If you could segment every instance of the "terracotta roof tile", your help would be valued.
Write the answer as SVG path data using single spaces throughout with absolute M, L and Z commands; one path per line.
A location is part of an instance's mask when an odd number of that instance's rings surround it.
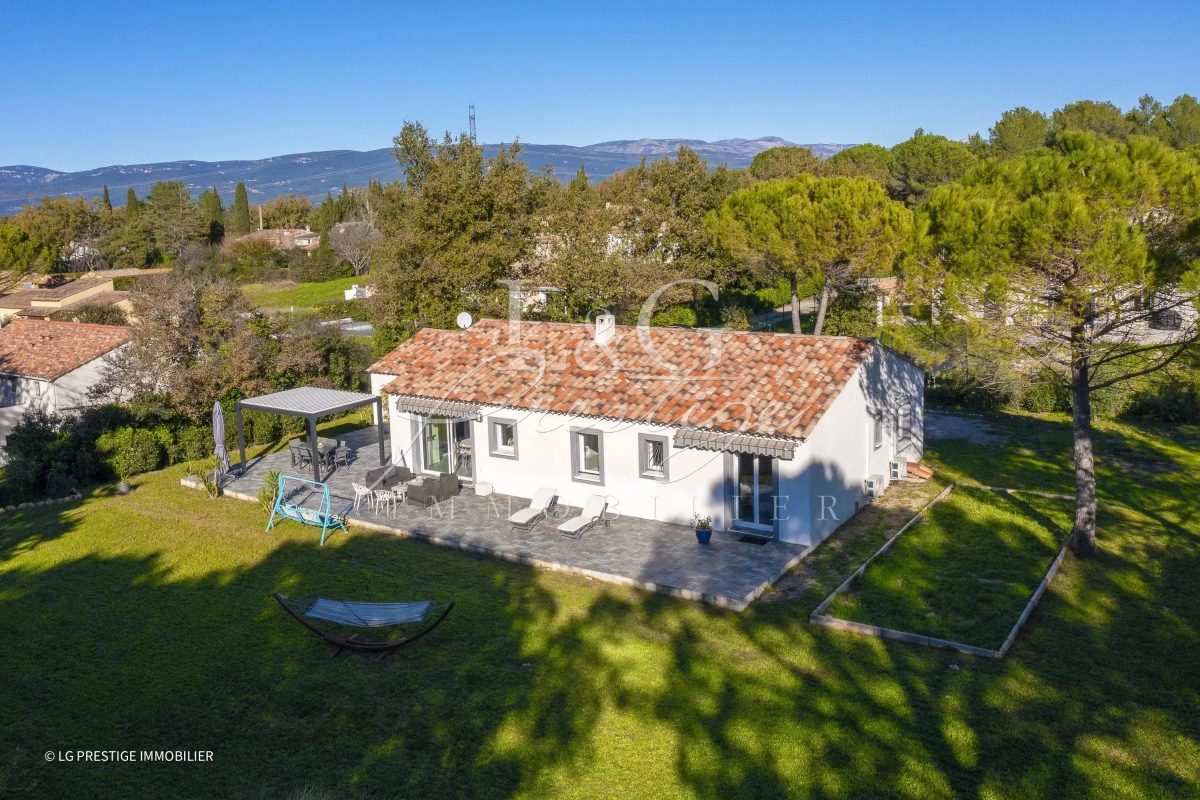
M 806 438 L 869 353 L 872 341 L 855 338 L 620 326 L 607 346 L 594 343 L 592 325 L 484 320 L 467 331 L 423 329 L 371 367 L 372 372 L 397 376 L 384 390 L 388 393 L 586 416 L 605 417 L 799 439 Z
M 4 373 L 53 380 L 111 351 L 130 340 L 131 331 L 128 327 L 32 320 L 16 318 L 0 330 L 0 374 Z

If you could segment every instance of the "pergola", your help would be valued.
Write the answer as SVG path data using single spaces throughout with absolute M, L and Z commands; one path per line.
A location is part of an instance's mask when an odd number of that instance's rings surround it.
M 316 422 L 318 418 L 355 409 L 371 404 L 376 406 L 375 420 L 382 420 L 382 398 L 370 394 L 313 387 L 299 387 L 270 394 L 239 400 L 236 404 L 236 421 L 241 467 L 245 470 L 246 460 L 242 413 L 244 408 L 306 419 L 309 445 L 311 449 L 314 480 L 320 482 L 320 461 L 318 454 L 316 431 Z M 378 441 L 380 465 L 385 463 L 385 445 L 383 428 L 380 424 Z

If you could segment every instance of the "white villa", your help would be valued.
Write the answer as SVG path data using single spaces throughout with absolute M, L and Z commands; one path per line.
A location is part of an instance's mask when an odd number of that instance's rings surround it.
M 100 375 L 103 364 L 130 341 L 131 331 L 126 327 L 26 319 L 18 317 L 0 329 L 0 460 L 3 460 L 4 444 L 8 434 L 28 409 L 34 408 L 52 412 L 61 412 L 79 408 L 96 402 L 88 394 Z
M 464 483 L 518 497 L 532 497 L 539 487 L 554 488 L 561 503 L 579 507 L 594 493 L 607 497 L 609 513 L 690 525 L 694 514 L 712 517 L 713 527 L 806 545 L 819 543 L 890 480 L 903 476 L 908 462 L 922 459 L 924 370 L 873 340 L 842 337 L 619 326 L 606 314 L 595 325 L 485 320 L 466 330 L 423 329 L 371 367 L 372 392 L 384 394 L 391 427 L 391 462 L 423 473 L 457 473 Z

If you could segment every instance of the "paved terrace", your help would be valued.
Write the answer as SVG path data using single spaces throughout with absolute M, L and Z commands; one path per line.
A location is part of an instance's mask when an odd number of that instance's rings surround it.
M 555 521 L 545 519 L 530 531 L 513 531 L 506 520 L 510 512 L 528 505 L 529 500 L 498 494 L 479 498 L 467 487 L 460 495 L 428 509 L 408 504 L 398 506 L 394 514 L 377 514 L 364 507 L 347 515 L 350 524 L 517 562 L 742 610 L 807 554 L 808 547 L 774 541 L 761 545 L 739 542 L 737 535 L 715 531 L 709 546 L 698 545 L 691 527 L 627 517 L 612 518 L 608 527 L 595 526 L 578 540 L 558 534 Z M 330 486 L 335 512 L 353 501 L 352 483 L 365 483 L 365 472 L 378 467 L 377 433 L 373 427 L 338 436 L 350 446 L 351 465 L 323 471 L 323 479 Z M 223 484 L 226 496 L 255 502 L 264 474 L 271 469 L 301 477 L 312 477 L 307 468 L 293 468 L 287 449 L 251 459 L 247 474 Z M 579 514 L 579 509 L 560 507 L 555 514 L 560 520 Z

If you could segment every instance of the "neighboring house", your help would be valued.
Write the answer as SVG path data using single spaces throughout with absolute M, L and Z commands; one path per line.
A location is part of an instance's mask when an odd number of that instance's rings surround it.
M 903 462 L 921 460 L 923 449 L 923 370 L 874 340 L 672 328 L 639 328 L 614 325 L 612 316 L 602 315 L 595 325 L 484 320 L 467 330 L 423 329 L 371 367 L 372 392 L 384 392 L 391 423 L 392 462 L 426 473 L 457 472 L 464 480 L 490 483 L 498 493 L 530 498 L 540 485 L 556 489 L 561 503 L 580 507 L 591 493 L 607 495 L 613 513 L 690 525 L 694 513 L 711 516 L 716 529 L 734 529 L 803 544 L 819 543 L 888 481 L 893 463 L 902 474 Z
M 225 246 L 242 242 L 264 242 L 274 249 L 284 251 L 297 249 L 309 252 L 314 251 L 318 248 L 320 240 L 320 234 L 307 227 L 303 229 L 294 229 L 286 228 L 274 229 L 268 228 L 255 231 L 236 237 L 230 237 L 226 239 Z
M 17 318 L 0 329 L 0 459 L 8 433 L 27 410 L 37 408 L 52 412 L 62 412 L 93 404 L 88 392 L 100 377 L 102 364 L 130 341 L 131 329 L 124 327 L 23 319 Z
M 132 312 L 132 302 L 129 292 L 115 290 L 112 278 L 93 278 L 89 277 L 45 286 L 37 286 L 28 282 L 23 289 L 6 295 L 0 295 L 0 323 L 15 317 L 38 318 L 47 318 L 74 307 L 89 305 L 117 306 L 128 314 Z

